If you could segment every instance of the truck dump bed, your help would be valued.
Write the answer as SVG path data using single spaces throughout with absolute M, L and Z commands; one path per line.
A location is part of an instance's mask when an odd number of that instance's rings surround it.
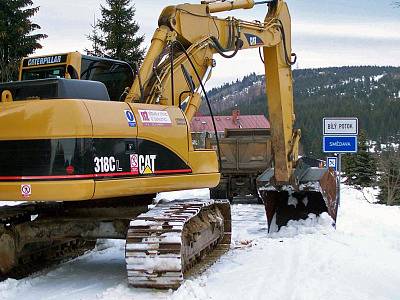
M 269 129 L 226 129 L 224 138 L 220 138 L 219 141 L 221 152 L 221 160 L 222 164 L 221 169 L 221 184 L 210 192 L 214 198 L 227 198 L 231 200 L 236 196 L 243 196 L 252 195 L 257 198 L 258 197 L 255 180 L 259 175 L 272 166 L 272 157 L 271 134 Z M 217 147 L 215 138 L 206 138 L 206 148 L 213 149 Z

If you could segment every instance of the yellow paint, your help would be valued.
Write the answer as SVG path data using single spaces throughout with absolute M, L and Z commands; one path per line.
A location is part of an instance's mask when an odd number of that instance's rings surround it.
M 8 90 L 4 90 L 1 95 L 1 102 L 5 103 L 6 102 L 12 102 L 13 100 L 13 98 L 11 92 Z
M 152 176 L 138 178 L 114 180 L 104 180 L 96 182 L 96 190 L 94 199 L 104 199 L 112 197 L 122 197 L 132 195 L 138 195 L 180 190 L 213 187 L 219 184 L 218 183 L 220 178 L 220 173 L 208 173 L 210 174 L 180 175 L 174 175 Z
M 113 138 L 119 137 L 124 138 L 135 138 L 138 133 L 138 127 L 129 127 L 128 121 L 125 115 L 125 110 L 131 110 L 130 106 L 126 103 L 122 102 L 106 101 L 83 101 L 85 106 L 90 115 L 91 121 L 93 125 L 93 136 L 97 138 Z M 136 120 L 138 115 L 135 115 Z
M 24 140 L 54 138 L 92 137 L 92 123 L 88 112 L 82 100 L 43 100 L 37 101 L 31 100 L 29 101 L 16 101 L 8 103 L 0 103 L 0 132 L 0 140 Z
M 251 8 L 255 3 L 250 0 L 238 0 L 233 3 L 186 4 L 166 7 L 159 18 L 160 27 L 155 32 L 152 43 L 125 103 L 77 100 L 21 101 L 8 103 L 0 102 L 0 128 L 8 128 L 0 132 L 0 140 L 10 140 L 77 137 L 136 137 L 153 141 L 166 147 L 175 153 L 193 169 L 193 175 L 153 176 L 130 179 L 117 179 L 96 181 L 94 192 L 96 199 L 121 196 L 146 194 L 155 192 L 217 186 L 219 179 L 217 156 L 214 151 L 194 151 L 188 126 L 177 121 L 184 119 L 190 121 L 200 104 L 201 98 L 195 93 L 189 92 L 185 97 L 189 99 L 185 115 L 179 107 L 179 95 L 189 88 L 180 66 L 185 68 L 191 78 L 195 90 L 199 90 L 200 83 L 186 55 L 177 47 L 173 67 L 175 80 L 174 95 L 171 95 L 171 68 L 168 57 L 157 66 L 157 72 L 154 72 L 154 64 L 156 60 L 173 41 L 183 41 L 187 52 L 199 76 L 203 78 L 214 65 L 213 57 L 217 52 L 211 37 L 217 38 L 222 47 L 228 47 L 230 27 L 241 40 L 241 50 L 264 47 L 266 77 L 269 99 L 268 103 L 272 128 L 274 154 L 275 156 L 276 180 L 280 182 L 289 182 L 297 159 L 299 132 L 293 129 L 294 119 L 292 77 L 291 67 L 287 64 L 283 45 L 281 23 L 286 34 L 287 56 L 291 55 L 291 21 L 286 3 L 282 0 L 271 2 L 268 14 L 264 22 L 249 22 L 231 18 L 220 18 L 210 15 L 211 12 L 242 8 Z M 32 200 L 41 198 L 48 202 L 62 200 L 60 194 L 72 194 L 65 196 L 66 200 L 89 199 L 92 191 L 91 183 L 75 181 L 76 191 L 68 181 L 65 187 L 62 182 L 53 183 L 45 182 L 34 182 Z M 158 110 L 167 112 L 171 120 L 171 124 L 156 126 L 142 122 L 138 110 Z M 1 199 L 20 200 L 18 183 L 1 183 L 0 188 Z M 133 128 L 128 126 L 124 114 L 125 109 L 131 110 L 135 115 L 137 126 Z M 257 37 L 264 45 L 254 44 L 245 34 Z M 67 63 L 78 64 L 79 56 L 72 54 Z M 140 90 L 139 76 L 144 90 L 144 101 Z M 46 195 L 46 186 L 51 188 Z
M 51 181 L 7 182 L 0 182 L 0 201 L 72 201 L 89 200 L 93 198 L 95 185 L 94 180 L 66 180 L 62 181 Z M 31 194 L 28 198 L 23 197 L 21 190 L 21 185 L 25 184 L 31 185 Z

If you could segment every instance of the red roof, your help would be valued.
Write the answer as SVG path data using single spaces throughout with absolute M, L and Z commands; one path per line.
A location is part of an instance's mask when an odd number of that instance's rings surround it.
M 218 133 L 219 132 L 224 132 L 226 129 L 243 128 L 247 129 L 254 128 L 270 129 L 270 124 L 264 115 L 240 115 L 235 123 L 233 120 L 233 116 L 216 116 L 214 117 Z M 195 116 L 191 122 L 191 132 L 214 132 L 212 121 L 210 116 Z

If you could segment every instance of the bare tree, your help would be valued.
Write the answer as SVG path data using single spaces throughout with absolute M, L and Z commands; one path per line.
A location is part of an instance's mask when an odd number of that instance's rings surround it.
M 381 155 L 380 159 L 379 164 L 381 175 L 380 183 L 381 191 L 380 197 L 382 201 L 388 205 L 393 205 L 400 204 L 400 147 L 388 147 Z

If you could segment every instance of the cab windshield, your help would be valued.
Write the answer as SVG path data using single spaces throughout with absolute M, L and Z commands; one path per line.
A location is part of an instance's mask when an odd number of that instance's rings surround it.
M 107 88 L 111 101 L 119 101 L 125 89 L 126 88 L 131 86 L 134 80 L 132 71 L 128 64 L 126 63 L 111 60 L 93 59 L 87 57 L 83 57 L 82 61 L 81 74 L 81 80 L 87 80 L 98 81 L 104 83 Z

